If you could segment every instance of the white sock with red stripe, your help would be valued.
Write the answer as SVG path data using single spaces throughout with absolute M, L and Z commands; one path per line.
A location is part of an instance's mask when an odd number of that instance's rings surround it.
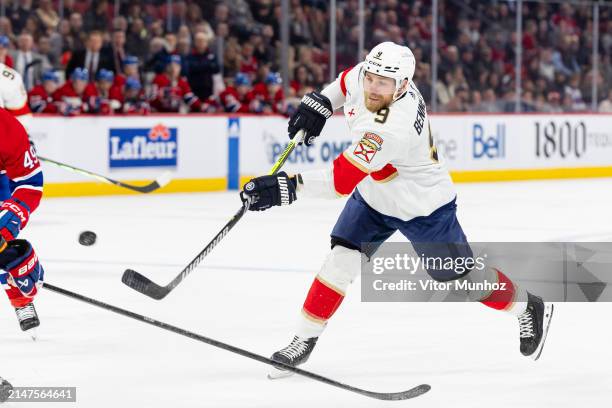
M 497 310 L 501 310 L 517 316 L 523 313 L 527 307 L 527 301 L 528 299 L 526 290 L 520 287 L 513 282 L 504 274 L 500 271 L 493 268 L 498 283 L 505 283 L 505 290 L 494 290 L 485 298 L 480 300 L 480 302 L 487 306 Z
M 296 334 L 300 337 L 304 338 L 319 337 L 324 330 L 328 321 L 336 311 L 343 300 L 348 287 L 360 270 L 360 261 L 361 257 L 359 252 L 340 246 L 336 246 L 327 258 L 320 272 L 314 280 L 310 288 L 303 306 Z

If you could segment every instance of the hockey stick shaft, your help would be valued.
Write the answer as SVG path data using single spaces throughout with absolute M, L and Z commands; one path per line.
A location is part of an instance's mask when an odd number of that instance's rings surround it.
M 373 398 L 384 400 L 402 400 L 416 397 L 425 393 L 430 390 L 430 386 L 426 384 L 419 385 L 407 391 L 384 393 L 369 391 L 342 383 L 317 374 L 275 361 L 260 355 L 238 347 L 183 329 L 125 309 L 120 308 L 86 296 L 52 285 L 48 283 L 44 283 L 44 288 L 51 291 L 127 317 L 174 333 L 242 356 L 269 365 L 281 368 L 320 382 L 339 388 Z
M 53 160 L 42 156 L 38 156 L 38 159 L 44 162 L 52 164 L 63 169 L 67 170 L 96 179 L 99 181 L 142 193 L 150 193 L 166 185 L 170 180 L 169 175 L 164 174 L 154 181 L 144 186 L 137 186 L 126 183 L 86 170 Z
M 244 202 L 242 206 L 199 254 L 166 286 L 161 286 L 153 282 L 143 275 L 131 269 L 127 269 L 122 276 L 122 282 L 133 289 L 150 297 L 157 300 L 161 300 L 166 296 L 184 280 L 221 241 L 240 220 L 248 210 L 248 203 Z M 292 139 L 271 169 L 269 174 L 276 174 L 284 164 L 297 145 L 301 143 L 305 137 L 305 132 L 302 130 Z

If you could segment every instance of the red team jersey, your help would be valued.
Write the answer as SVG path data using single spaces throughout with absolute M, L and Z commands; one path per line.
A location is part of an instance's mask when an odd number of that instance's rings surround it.
M 90 98 L 97 96 L 97 90 L 93 84 L 89 83 L 81 95 L 78 95 L 74 89 L 71 81 L 69 80 L 53 94 L 53 99 L 60 107 L 61 112 L 66 115 L 72 115 L 89 112 L 90 108 L 89 103 Z
M 112 85 L 106 94 L 101 88 L 95 87 L 96 91 L 96 95 L 90 95 L 87 101 L 88 107 L 88 112 L 93 113 L 108 115 L 120 112 L 124 97 L 120 86 Z
M 273 112 L 278 113 L 282 111 L 284 96 L 282 88 L 277 90 L 273 96 L 269 93 L 267 85 L 263 83 L 256 83 L 253 89 L 256 99 L 260 100 L 264 106 L 269 106 Z
M 152 94 L 150 104 L 152 108 L 159 112 L 179 112 L 181 103 L 185 103 L 189 107 L 190 111 L 201 111 L 201 103 L 198 97 L 194 95 L 186 78 L 181 77 L 177 80 L 171 80 L 165 73 L 156 75 L 153 81 Z
M 251 102 L 255 99 L 255 95 L 253 91 L 249 91 L 241 98 L 237 90 L 233 86 L 228 86 L 219 96 L 219 98 L 223 107 L 226 112 L 230 112 L 245 113 L 251 112 L 250 106 Z
M 48 94 L 42 85 L 37 85 L 31 89 L 28 95 L 30 106 L 33 112 L 38 113 L 57 113 L 58 109 L 52 96 Z
M 30 208 L 30 213 L 34 212 L 39 205 L 42 196 L 43 182 L 43 176 L 41 167 L 34 151 L 29 142 L 28 136 L 24 128 L 16 118 L 5 109 L 0 109 L 0 173 L 6 174 L 10 181 L 10 188 L 12 192 L 11 198 L 19 200 L 25 203 Z

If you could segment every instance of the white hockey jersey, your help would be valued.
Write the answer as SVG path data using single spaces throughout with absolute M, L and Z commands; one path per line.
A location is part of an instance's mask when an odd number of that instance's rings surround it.
M 426 216 L 453 199 L 456 195 L 452 181 L 442 158 L 438 156 L 423 98 L 417 88 L 411 82 L 406 93 L 389 106 L 374 113 L 367 110 L 364 101 L 362 63 L 340 74 L 337 80 L 321 91 L 332 101 L 334 110 L 342 106 L 352 137 L 352 145 L 335 160 L 331 169 L 308 171 L 301 174 L 303 182 L 297 190 L 306 196 L 330 197 L 347 196 L 356 187 L 367 203 L 378 212 L 406 221 L 419 216 Z
M 13 69 L 1 63 L 0 64 L 0 108 L 4 108 L 13 114 L 28 131 L 28 123 L 31 116 L 31 111 L 28 104 L 28 98 L 21 75 Z

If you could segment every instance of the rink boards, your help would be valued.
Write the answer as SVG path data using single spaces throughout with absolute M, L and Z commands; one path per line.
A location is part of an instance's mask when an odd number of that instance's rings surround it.
M 31 135 L 41 155 L 117 179 L 146 183 L 169 169 L 173 174 L 173 181 L 160 192 L 218 191 L 237 188 L 250 176 L 267 173 L 286 144 L 286 118 L 278 116 L 252 115 L 158 115 L 130 117 L 101 117 L 87 116 L 72 118 L 37 116 L 32 120 Z M 612 115 L 587 114 L 541 115 L 448 115 L 431 115 L 431 125 L 437 150 L 444 159 L 455 181 L 462 182 L 591 177 L 612 177 Z M 328 121 L 323 133 L 314 146 L 297 148 L 284 168 L 289 172 L 328 167 L 337 155 L 352 143 L 343 115 L 336 115 Z M 45 164 L 45 196 L 75 196 L 131 193 L 113 186 L 102 184 Z

